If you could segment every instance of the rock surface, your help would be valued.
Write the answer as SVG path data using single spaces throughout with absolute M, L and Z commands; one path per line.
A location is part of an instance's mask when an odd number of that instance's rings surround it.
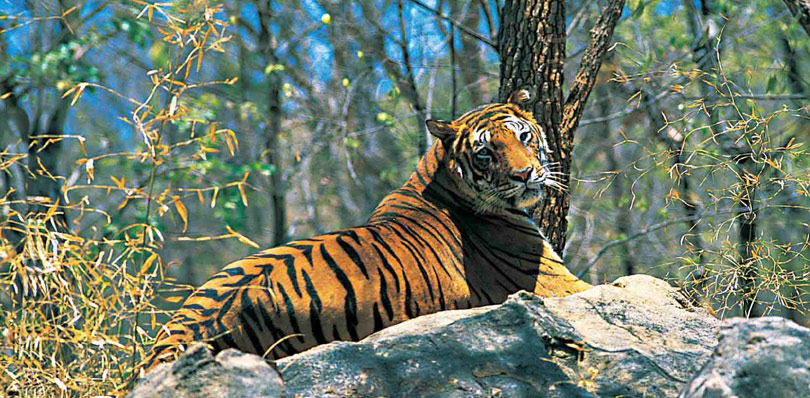
M 289 395 L 297 397 L 572 397 L 674 397 L 707 360 L 717 342 L 717 321 L 704 310 L 690 307 L 685 299 L 665 282 L 648 276 L 637 275 L 618 279 L 613 284 L 598 286 L 573 296 L 545 299 L 523 292 L 511 296 L 503 305 L 428 315 L 379 332 L 358 343 L 333 343 L 278 361 Z
M 215 356 L 203 345 L 194 345 L 176 362 L 159 365 L 140 380 L 135 388 L 127 397 L 132 398 L 206 398 L 219 397 L 282 398 L 286 397 L 284 384 L 278 372 L 261 358 L 255 355 L 247 354 L 231 349 L 225 350 Z
M 810 397 L 810 330 L 783 318 L 768 317 L 752 319 L 736 318 L 724 321 L 721 326 L 720 341 L 710 359 L 703 368 L 688 384 L 680 396 L 684 398 L 751 398 L 758 397 L 779 398 Z

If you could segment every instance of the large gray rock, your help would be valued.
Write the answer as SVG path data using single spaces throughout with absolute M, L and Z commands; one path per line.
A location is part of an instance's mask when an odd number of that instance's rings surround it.
M 259 356 L 243 353 L 232 349 L 224 350 L 214 357 L 204 345 L 195 344 L 175 362 L 159 365 L 140 380 L 135 388 L 127 397 L 132 398 L 211 398 L 215 397 L 238 398 L 282 398 L 286 397 L 284 384 L 277 370 L 272 367 Z
M 717 321 L 703 310 L 690 307 L 685 299 L 664 281 L 639 275 L 619 279 L 611 285 L 602 285 L 570 297 L 543 299 L 524 292 L 513 295 L 503 305 L 428 315 L 384 330 L 358 343 L 332 343 L 277 362 L 291 397 L 571 397 L 675 397 L 685 384 L 707 359 L 716 343 Z
M 720 341 L 713 354 L 702 370 L 690 381 L 680 396 L 684 398 L 781 398 L 810 397 L 810 330 L 784 318 L 768 317 L 752 319 L 736 318 L 724 321 L 721 326 Z

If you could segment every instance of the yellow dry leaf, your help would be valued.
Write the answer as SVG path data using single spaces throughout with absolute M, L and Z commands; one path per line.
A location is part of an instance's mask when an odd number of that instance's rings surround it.
M 214 208 L 216 204 L 219 188 L 217 187 L 215 187 L 211 203 L 211 208 Z
M 215 142 L 216 122 L 213 122 L 209 124 L 208 132 L 209 136 L 209 139 L 211 143 Z
M 86 83 L 80 83 L 72 100 L 70 106 L 74 106 L 75 104 L 81 96 L 86 87 Z
M 177 199 L 174 202 L 177 211 L 184 223 L 184 226 L 182 232 L 185 233 L 187 229 L 188 223 L 188 212 L 186 207 L 181 200 Z
M 634 99 L 638 97 L 639 99 L 641 95 L 641 91 L 639 91 L 635 93 L 625 102 L 630 102 Z
M 196 68 L 196 72 L 199 72 L 202 62 L 204 51 L 203 52 L 200 48 L 200 51 L 198 51 L 197 62 Z M 207 31 L 203 38 L 203 43 L 201 44 L 204 44 L 208 37 L 211 31 Z
M 226 135 L 226 139 L 225 140 L 229 150 L 230 155 L 233 156 L 234 156 L 234 147 L 232 142 L 231 141 L 230 136 Z
M 85 164 L 85 166 L 88 178 L 88 183 L 92 182 L 92 181 L 94 177 L 94 159 L 90 157 Z
M 239 184 L 238 187 L 240 194 L 241 199 L 244 206 L 247 207 L 248 205 L 248 203 L 247 198 L 245 193 L 243 184 Z
M 46 221 L 50 219 L 55 213 L 58 208 L 60 199 L 58 198 L 57 197 L 56 201 L 53 206 L 50 207 L 46 213 L 45 218 L 43 221 Z
M 176 303 L 180 302 L 183 298 L 182 296 L 174 296 L 172 297 L 168 297 L 164 299 L 167 302 L 172 303 Z
M 142 274 L 146 273 L 152 265 L 158 258 L 158 254 L 156 253 L 152 253 L 143 264 L 140 269 L 139 273 Z
M 129 198 L 128 194 L 117 208 L 117 210 L 121 210 L 122 209 L 127 205 Z
M 173 96 L 170 103 L 169 114 L 170 117 L 174 115 L 177 109 L 178 103 L 178 98 L 176 94 L 175 96 Z
M 236 149 L 238 150 L 239 148 L 239 144 L 237 136 L 235 132 L 229 129 L 226 130 L 228 136 L 233 140 L 233 143 Z
M 113 176 L 110 176 L 111 179 L 114 183 L 119 189 L 124 189 L 125 179 L 125 177 L 122 177 L 120 180 Z
M 248 238 L 240 234 L 234 230 L 228 225 L 226 225 L 226 230 L 230 233 L 235 237 L 242 243 L 252 247 L 258 249 L 260 246 Z
M 63 391 L 67 391 L 67 386 L 58 378 L 54 378 L 54 383 Z

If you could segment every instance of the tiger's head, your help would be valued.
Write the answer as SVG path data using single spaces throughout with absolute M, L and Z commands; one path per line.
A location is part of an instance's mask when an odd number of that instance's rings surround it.
M 518 103 L 528 100 L 528 91 L 520 90 L 512 94 L 507 102 L 485 105 L 469 111 L 451 122 L 428 120 L 427 125 L 429 132 L 441 141 L 445 149 L 444 161 L 451 177 L 463 186 L 468 187 L 475 212 L 482 213 L 500 209 L 512 209 L 525 210 L 541 200 L 546 186 L 563 189 L 563 184 L 558 180 L 559 173 L 551 172 L 547 151 L 548 146 L 543 128 L 539 126 L 530 113 L 519 108 Z

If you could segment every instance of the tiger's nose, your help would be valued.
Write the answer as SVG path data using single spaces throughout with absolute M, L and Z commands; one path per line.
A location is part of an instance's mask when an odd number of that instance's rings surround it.
M 511 177 L 513 179 L 524 183 L 528 181 L 532 173 L 532 167 L 528 167 L 520 171 L 513 173 Z

